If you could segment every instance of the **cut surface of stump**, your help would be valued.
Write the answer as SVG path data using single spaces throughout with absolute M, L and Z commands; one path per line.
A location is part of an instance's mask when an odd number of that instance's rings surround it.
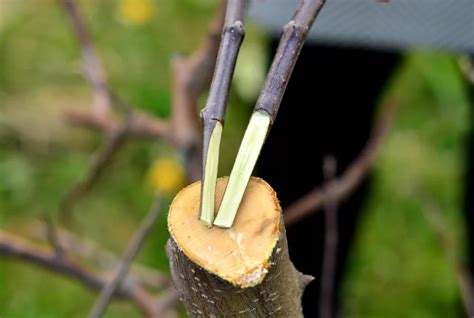
M 223 229 L 216 226 L 209 228 L 199 221 L 200 193 L 200 181 L 192 184 L 181 191 L 174 200 L 169 210 L 168 223 L 168 228 L 173 239 L 178 247 L 190 260 L 204 269 L 237 287 L 244 288 L 261 284 L 269 270 L 272 254 L 281 235 L 281 209 L 274 190 L 262 179 L 251 177 L 232 228 L 228 229 Z M 216 184 L 216 211 L 220 204 L 229 178 L 219 178 Z
M 313 279 L 298 272 L 290 261 L 284 225 L 280 205 L 272 188 L 261 179 L 251 178 L 233 225 L 231 229 L 224 229 L 217 227 L 209 228 L 198 220 L 201 183 L 195 183 L 182 190 L 176 197 L 171 205 L 168 217 L 168 228 L 171 234 L 167 244 L 167 254 L 169 259 L 171 275 L 179 297 L 191 317 L 263 317 L 290 318 L 303 317 L 301 299 L 305 286 Z M 217 180 L 216 195 L 216 211 L 219 206 L 229 178 L 222 178 Z

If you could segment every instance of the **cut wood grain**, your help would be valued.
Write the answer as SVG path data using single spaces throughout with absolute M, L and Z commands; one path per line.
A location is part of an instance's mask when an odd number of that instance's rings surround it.
M 209 228 L 199 221 L 200 189 L 200 182 L 196 182 L 182 190 L 176 197 L 170 207 L 168 218 L 168 226 L 171 236 L 167 248 L 173 280 L 180 296 L 189 314 L 194 317 L 251 316 L 302 317 L 301 298 L 304 287 L 312 279 L 298 272 L 289 259 L 285 230 L 282 219 L 282 212 L 275 192 L 263 179 L 251 178 L 234 223 L 231 229 Z M 229 178 L 221 178 L 217 180 L 216 195 L 216 207 L 220 205 Z

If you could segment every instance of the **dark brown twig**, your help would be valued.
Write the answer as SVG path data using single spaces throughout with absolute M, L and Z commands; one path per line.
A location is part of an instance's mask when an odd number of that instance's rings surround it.
M 161 197 L 159 196 L 155 201 L 143 222 L 134 235 L 120 261 L 117 266 L 113 277 L 103 288 L 98 299 L 93 308 L 90 315 L 91 318 L 100 318 L 105 311 L 113 295 L 120 286 L 127 275 L 129 269 L 131 264 L 141 248 L 145 240 L 148 236 L 160 213 L 161 209 Z
M 270 115 L 272 122 L 275 120 L 285 91 L 300 52 L 308 34 L 317 16 L 325 3 L 325 0 L 302 0 L 292 19 L 284 28 L 278 47 L 265 83 L 255 106 L 255 111 L 264 111 Z
M 224 123 L 230 86 L 241 44 L 244 37 L 244 26 L 243 22 L 246 8 L 248 4 L 248 0 L 228 0 L 224 26 L 215 68 L 213 77 L 206 105 L 202 112 L 203 130 L 203 163 L 206 162 L 207 151 L 212 132 L 217 122 Z
M 385 106 L 373 129 L 372 133 L 366 145 L 360 154 L 344 172 L 342 176 L 311 191 L 283 210 L 285 211 L 284 217 L 286 226 L 288 226 L 297 222 L 306 216 L 319 210 L 324 204 L 328 197 L 326 193 L 332 193 L 333 199 L 340 202 L 346 199 L 364 179 L 373 163 L 381 147 L 382 143 L 390 128 L 398 108 L 398 102 L 394 101 L 389 101 Z
M 325 231 L 323 259 L 321 280 L 320 305 L 320 318 L 328 318 L 332 317 L 333 295 L 337 256 L 338 236 L 338 220 L 337 209 L 338 203 L 333 194 L 331 193 L 327 193 L 328 197 L 324 205 L 325 211 L 324 215 L 325 221 Z M 323 162 L 323 171 L 325 182 L 330 182 L 335 179 L 337 166 L 336 159 L 332 156 L 327 156 Z
M 227 105 L 230 86 L 241 44 L 244 37 L 244 26 L 243 22 L 248 0 L 228 0 L 227 3 L 226 13 L 218 55 L 208 98 L 205 107 L 201 113 L 203 128 L 202 170 L 200 219 L 205 222 L 208 226 L 212 226 L 214 211 L 214 201 L 220 143 Z M 213 145 L 211 146 L 211 140 L 213 140 Z
M 324 4 L 326 0 L 302 0 L 291 21 L 286 25 L 264 85 L 257 102 L 238 151 L 220 207 L 214 220 L 214 210 L 213 201 L 215 180 L 205 180 L 209 178 L 216 179 L 221 126 L 217 120 L 210 131 L 203 132 L 210 135 L 204 139 L 210 144 L 204 146 L 205 165 L 206 169 L 201 191 L 202 196 L 200 214 L 200 220 L 208 226 L 214 225 L 223 228 L 231 228 L 246 188 L 269 130 L 277 115 L 280 104 L 299 54 L 313 23 Z M 208 171 L 208 166 L 213 168 Z
M 174 133 L 171 139 L 186 155 L 187 161 L 186 169 L 189 181 L 193 181 L 201 179 L 201 151 L 200 128 L 197 116 L 198 98 L 210 82 L 216 62 L 221 36 L 222 29 L 225 21 L 226 1 L 222 1 L 211 24 L 207 35 L 204 39 L 198 50 L 189 57 L 179 56 L 174 59 L 172 65 L 173 76 L 172 87 L 173 101 L 172 114 L 170 123 L 171 129 Z
M 453 247 L 452 240 L 449 236 L 446 227 L 446 220 L 443 219 L 441 209 L 427 194 L 420 190 L 418 191 L 413 191 L 417 194 L 416 198 L 420 199 L 422 206 L 421 210 L 433 231 L 440 246 L 445 256 L 456 276 L 456 280 L 465 312 L 468 317 L 474 317 L 474 281 L 472 275 L 466 267 L 459 261 L 459 257 L 455 254 L 455 250 Z

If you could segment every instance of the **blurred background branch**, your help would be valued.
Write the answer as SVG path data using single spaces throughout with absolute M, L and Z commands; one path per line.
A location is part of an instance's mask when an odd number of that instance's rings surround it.
M 200 150 L 197 114 L 198 99 L 210 81 L 216 58 L 224 18 L 225 0 L 218 8 L 209 28 L 208 34 L 195 52 L 188 58 L 181 56 L 175 58 L 172 63 L 173 75 L 173 101 L 171 118 L 167 121 L 155 118 L 123 103 L 114 95 L 108 85 L 104 67 L 94 48 L 83 18 L 74 0 L 62 0 L 62 4 L 70 20 L 82 53 L 82 61 L 85 77 L 90 83 L 94 95 L 90 112 L 68 111 L 65 118 L 70 124 L 100 131 L 105 141 L 83 176 L 70 189 L 63 197 L 60 204 L 60 216 L 66 220 L 70 218 L 73 206 L 92 189 L 105 169 L 110 165 L 113 157 L 123 146 L 128 137 L 149 138 L 153 140 L 160 139 L 170 143 L 186 155 L 188 180 L 198 179 L 200 174 Z M 147 317 L 160 317 L 177 303 L 176 295 L 168 280 L 155 273 L 147 273 L 157 277 L 153 280 L 128 274 L 128 270 L 157 219 L 162 208 L 161 204 L 155 204 L 134 237 L 122 259 L 118 260 L 112 254 L 82 242 L 67 232 L 58 230 L 48 218 L 46 236 L 53 249 L 48 249 L 6 232 L 0 232 L 0 255 L 9 256 L 38 265 L 78 280 L 91 289 L 102 291 L 91 317 L 100 317 L 113 296 L 131 300 Z M 112 276 L 94 272 L 74 261 L 72 255 L 90 256 L 91 252 L 97 261 L 115 265 L 116 269 Z M 156 297 L 147 288 L 160 288 L 168 286 L 168 288 Z M 115 110 L 124 115 L 124 119 L 117 121 L 111 113 Z
M 333 193 L 328 192 L 324 205 L 324 220 L 325 218 L 324 229 L 325 233 L 324 237 L 323 260 L 321 276 L 320 307 L 320 318 L 328 318 L 332 317 L 333 308 L 334 288 L 336 276 L 337 251 L 338 239 L 338 211 L 337 209 L 338 203 Z M 333 181 L 337 172 L 337 163 L 336 158 L 328 154 L 324 159 L 323 164 L 323 173 L 325 182 L 329 183 Z
M 161 203 L 162 200 L 161 195 L 158 195 L 147 216 L 143 221 L 139 228 L 137 229 L 121 259 L 117 264 L 111 279 L 103 286 L 99 296 L 90 315 L 91 318 L 100 318 L 105 312 L 110 301 L 113 296 L 123 283 L 124 279 L 128 274 L 131 265 L 153 227 L 157 219 L 162 208 Z
M 96 114 L 100 117 L 105 117 L 109 116 L 113 103 L 111 94 L 107 82 L 105 70 L 95 50 L 88 32 L 84 21 L 74 0 L 61 0 L 65 10 L 68 15 L 77 39 L 81 49 L 83 65 L 84 75 L 91 85 L 93 92 L 92 112 Z
M 110 274 L 98 272 L 74 260 L 74 255 L 68 250 L 63 254 L 58 254 L 54 248 L 48 248 L 38 244 L 29 241 L 19 236 L 4 231 L 0 231 L 0 254 L 3 256 L 8 256 L 16 258 L 77 280 L 89 289 L 96 291 L 100 291 L 107 285 L 110 280 Z M 127 299 L 131 301 L 144 313 L 149 317 L 158 317 L 161 312 L 157 312 L 157 308 L 155 305 L 155 298 L 145 288 L 140 285 L 140 280 L 136 280 L 133 276 L 129 276 L 127 281 L 121 284 L 119 288 L 113 292 L 115 297 Z M 160 308 L 160 311 L 165 310 L 170 308 Z
M 348 167 L 341 176 L 330 181 L 316 188 L 284 209 L 285 213 L 284 216 L 285 224 L 288 226 L 292 225 L 311 213 L 314 213 L 323 207 L 327 200 L 344 201 L 357 187 L 361 183 L 368 173 L 374 162 L 385 137 L 388 133 L 399 107 L 399 102 L 395 100 L 388 100 L 384 105 L 380 115 L 375 124 L 371 135 L 365 147 L 360 154 Z
M 74 125 L 82 126 L 100 131 L 104 134 L 105 141 L 103 146 L 97 153 L 84 177 L 75 184 L 71 188 L 63 198 L 60 206 L 61 214 L 65 214 L 64 218 L 69 219 L 74 204 L 93 187 L 101 174 L 129 136 L 139 137 L 160 138 L 170 142 L 183 151 L 187 156 L 187 169 L 190 180 L 198 180 L 200 175 L 199 159 L 198 154 L 200 148 L 197 115 L 197 100 L 208 84 L 215 64 L 223 21 L 225 2 L 220 6 L 206 36 L 198 49 L 189 58 L 181 57 L 176 57 L 172 63 L 173 75 L 173 109 L 171 119 L 167 121 L 154 118 L 125 106 L 114 98 L 108 85 L 106 79 L 105 71 L 99 58 L 94 49 L 82 17 L 74 0 L 63 0 L 63 5 L 71 21 L 81 49 L 85 76 L 90 83 L 94 94 L 91 113 L 84 113 L 70 112 L 66 114 L 67 121 Z M 111 116 L 111 105 L 120 110 L 125 107 L 128 114 L 121 124 L 117 124 Z

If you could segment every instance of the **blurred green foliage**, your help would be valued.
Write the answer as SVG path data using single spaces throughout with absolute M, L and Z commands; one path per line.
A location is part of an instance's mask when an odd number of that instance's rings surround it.
M 461 216 L 464 172 L 464 145 L 469 116 L 466 96 L 454 58 L 446 55 L 415 52 L 408 55 L 386 91 L 386 98 L 396 97 L 402 106 L 398 119 L 384 146 L 373 174 L 373 185 L 347 270 L 343 296 L 343 315 L 351 317 L 447 317 L 460 312 L 459 297 L 454 275 L 421 211 L 424 206 L 419 193 L 441 208 L 458 254 L 462 257 L 463 225 Z M 46 213 L 55 217 L 60 196 L 82 174 L 102 140 L 96 134 L 64 126 L 62 115 L 65 110 L 87 108 L 90 101 L 90 89 L 82 77 L 79 51 L 64 13 L 54 0 L 5 0 L 0 3 L 0 228 L 27 234 L 27 225 Z M 153 1 L 152 18 L 141 25 L 126 23 L 119 13 L 119 0 L 85 0 L 80 2 L 96 46 L 106 66 L 111 86 L 124 100 L 158 116 L 169 116 L 170 94 L 170 60 L 174 54 L 191 52 L 203 37 L 217 0 Z M 147 171 L 156 157 L 172 152 L 165 145 L 143 141 L 131 141 L 121 151 L 91 194 L 82 200 L 76 210 L 75 231 L 118 253 L 122 250 L 150 205 L 152 194 L 146 182 Z M 0 258 L 0 317 L 84 317 L 96 296 L 73 281 L 12 259 Z M 232 93 L 223 145 L 221 174 L 227 174 L 237 149 L 249 111 L 244 102 L 253 98 L 265 67 L 265 43 L 255 27 L 251 25 L 236 72 L 236 92 Z M 168 271 L 164 248 L 167 237 L 164 212 L 139 258 L 142 263 Z M 110 308 L 106 317 L 134 317 L 139 315 L 132 305 L 116 302 Z M 256 70 L 255 78 L 249 77 L 249 70 Z
M 425 218 L 422 210 L 434 205 L 441 211 L 450 243 L 461 260 L 465 257 L 462 252 L 464 233 L 462 214 L 463 187 L 465 175 L 465 145 L 469 124 L 469 110 L 467 96 L 455 58 L 444 55 L 416 52 L 408 55 L 386 92 L 386 98 L 396 98 L 402 106 L 393 130 L 386 140 L 373 174 L 373 183 L 350 262 L 344 289 L 344 317 L 445 317 L 462 316 L 462 309 L 454 274 L 431 227 Z

